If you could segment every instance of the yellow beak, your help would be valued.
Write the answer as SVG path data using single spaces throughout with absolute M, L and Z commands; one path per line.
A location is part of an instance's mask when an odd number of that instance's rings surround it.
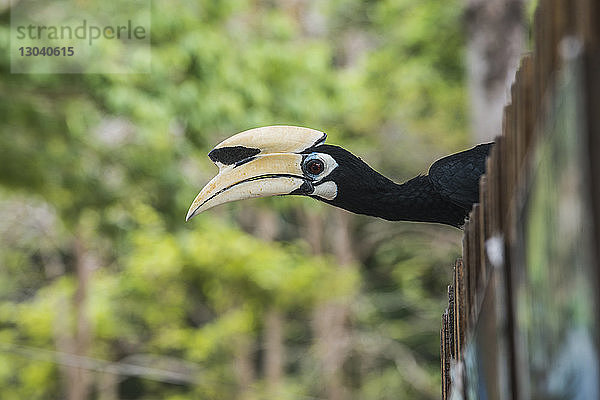
M 302 155 L 298 153 L 323 142 L 326 136 L 323 132 L 295 126 L 270 126 L 242 132 L 227 139 L 215 147 L 209 156 L 219 168 L 219 172 L 200 192 L 191 204 L 186 217 L 186 221 L 198 214 L 220 204 L 250 198 L 289 194 L 301 188 L 304 183 L 311 184 L 304 176 L 302 169 Z

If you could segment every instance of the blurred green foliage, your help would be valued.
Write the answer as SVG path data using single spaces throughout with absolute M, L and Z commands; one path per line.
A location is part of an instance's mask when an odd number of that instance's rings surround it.
M 269 124 L 297 124 L 329 132 L 329 142 L 345 146 L 397 181 L 425 171 L 434 158 L 466 145 L 462 38 L 459 0 L 409 0 L 305 2 L 153 0 L 152 5 L 152 73 L 135 75 L 98 74 L 48 75 L 10 74 L 9 43 L 10 9 L 1 12 L 0 16 L 0 196 L 0 399 L 63 399 L 69 385 L 69 353 L 87 355 L 92 377 L 90 398 L 105 398 L 105 388 L 114 386 L 119 399 L 269 399 L 269 389 L 259 368 L 264 358 L 265 315 L 274 310 L 284 316 L 285 366 L 278 399 L 326 398 L 312 320 L 324 304 L 348 304 L 351 341 L 342 374 L 351 399 L 438 398 L 438 328 L 452 259 L 458 254 L 460 233 L 445 227 L 384 222 L 359 216 L 351 220 L 355 265 L 339 268 L 328 235 L 323 235 L 323 251 L 315 255 L 304 239 L 306 216 L 313 215 L 326 227 L 334 217 L 332 210 L 307 199 L 266 199 L 221 207 L 184 225 L 185 211 L 201 186 L 215 171 L 205 154 L 220 140 L 243 129 Z M 103 383 L 112 362 L 183 371 L 184 378 L 120 374 L 111 386 Z M 272 241 L 257 239 L 244 220 L 264 209 L 276 213 L 281 233 Z M 257 370 L 248 387 L 239 376 L 239 356 L 247 353 Z M 89 281 L 82 286 L 81 265 L 89 269 Z M 80 6 L 94 7 L 95 2 L 83 2 Z

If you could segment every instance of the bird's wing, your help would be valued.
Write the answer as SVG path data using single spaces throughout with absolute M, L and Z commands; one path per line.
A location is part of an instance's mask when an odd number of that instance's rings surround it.
M 434 187 L 441 196 L 466 209 L 470 210 L 473 204 L 479 201 L 479 178 L 485 171 L 485 160 L 494 143 L 481 144 L 471 149 L 447 156 L 433 163 L 429 170 L 429 177 Z

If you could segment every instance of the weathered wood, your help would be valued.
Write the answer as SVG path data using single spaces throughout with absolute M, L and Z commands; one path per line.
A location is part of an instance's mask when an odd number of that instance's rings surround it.
M 449 339 L 449 350 L 451 359 L 456 359 L 456 347 L 455 340 L 456 336 L 454 335 L 455 329 L 455 300 L 454 302 L 455 295 L 454 286 L 449 284 L 448 289 L 448 303 L 449 305 L 447 310 L 448 316 L 448 330 L 447 334 Z
M 441 343 L 441 350 L 442 358 L 441 356 L 442 370 L 442 398 L 447 399 L 449 395 L 450 389 L 451 380 L 450 371 L 450 359 L 449 338 L 450 334 L 449 329 L 448 312 L 446 311 L 442 316 Z
M 456 360 L 462 360 L 462 352 L 464 340 L 464 333 L 466 329 L 465 314 L 464 302 L 466 298 L 465 291 L 465 286 L 463 264 L 462 259 L 456 259 L 454 270 L 454 287 L 455 293 L 454 297 L 455 319 L 455 324 L 454 333 L 456 350 L 455 348 Z
M 514 261 L 519 255 L 519 210 L 527 193 L 532 169 L 532 156 L 540 139 L 543 135 L 544 123 L 552 112 L 557 80 L 570 51 L 581 51 L 582 66 L 580 80 L 583 84 L 583 103 L 585 107 L 585 151 L 587 158 L 586 182 L 588 182 L 593 224 L 593 240 L 595 244 L 596 288 L 600 286 L 600 2 L 596 0 L 540 0 L 534 18 L 532 52 L 523 57 L 511 89 L 511 101 L 504 109 L 502 135 L 498 137 L 486 163 L 486 174 L 480 182 L 480 204 L 475 205 L 464 228 L 463 258 L 456 260 L 452 284 L 448 288 L 449 305 L 442 319 L 442 387 L 444 400 L 451 392 L 450 359 L 463 364 L 468 340 L 473 340 L 479 326 L 497 326 L 503 345 L 498 345 L 490 357 L 506 364 L 509 398 L 518 398 L 520 379 L 527 379 L 517 373 L 520 357 L 516 335 L 516 308 L 514 291 L 518 282 L 522 282 L 525 272 L 519 269 Z M 490 281 L 504 303 L 482 309 L 483 299 L 489 299 Z M 501 259 L 492 260 L 486 250 L 488 244 L 493 244 Z M 501 390 L 501 382 L 492 382 L 491 386 L 499 391 L 491 396 L 495 398 Z M 596 347 L 600 349 L 600 336 L 595 338 Z M 600 305 L 600 299 L 596 298 L 593 304 Z M 503 350 L 503 356 L 494 352 Z M 468 390 L 463 395 L 468 399 Z

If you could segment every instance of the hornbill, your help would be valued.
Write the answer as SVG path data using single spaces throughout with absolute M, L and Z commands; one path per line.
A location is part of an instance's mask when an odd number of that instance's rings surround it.
M 472 205 L 478 201 L 480 176 L 485 172 L 485 159 L 494 143 L 481 144 L 471 149 L 447 156 L 433 163 L 427 175 L 420 175 L 402 184 L 395 183 L 374 170 L 358 157 L 341 147 L 325 144 L 326 134 L 320 131 L 296 126 L 268 126 L 248 130 L 234 135 L 217 145 L 207 156 L 219 167 L 219 172 L 200 192 L 192 203 L 186 217 L 186 221 L 198 214 L 219 204 L 248 198 L 278 195 L 305 195 L 352 212 L 395 221 L 399 220 L 438 223 L 459 227 L 463 225 Z

